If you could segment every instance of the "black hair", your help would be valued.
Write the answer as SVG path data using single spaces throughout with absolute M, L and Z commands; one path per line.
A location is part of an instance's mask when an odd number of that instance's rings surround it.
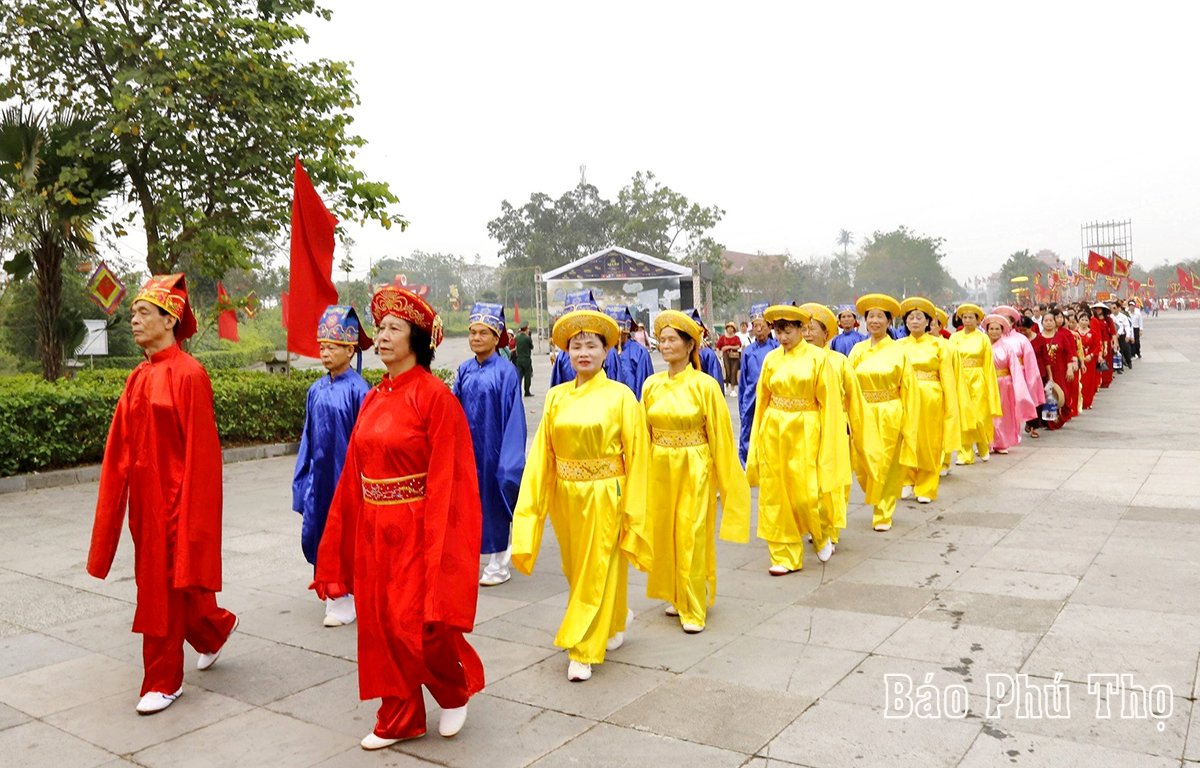
M 1027 329 L 1033 329 L 1036 324 L 1034 320 L 1030 317 L 1026 316 L 1022 316 L 1020 324 L 1022 328 Z
M 931 322 L 933 318 L 923 312 L 925 311 L 918 308 L 914 308 L 905 313 L 902 319 L 906 328 L 907 328 L 907 321 L 910 314 L 919 311 L 925 314 L 926 321 L 924 331 L 928 334 L 931 330 Z
M 699 353 L 700 345 L 697 339 L 691 335 L 673 326 L 666 326 L 663 330 L 669 328 L 677 333 L 680 339 L 686 344 L 691 341 L 692 347 L 688 354 L 690 363 L 695 367 L 695 361 L 692 356 L 692 352 Z
M 431 372 L 431 366 L 435 355 L 435 351 L 432 344 L 432 337 L 431 333 L 410 322 L 410 335 L 409 339 L 410 347 L 416 358 L 417 364 Z
M 772 322 L 771 325 L 775 330 L 781 330 L 789 326 L 801 329 L 805 326 L 800 320 L 781 319 Z

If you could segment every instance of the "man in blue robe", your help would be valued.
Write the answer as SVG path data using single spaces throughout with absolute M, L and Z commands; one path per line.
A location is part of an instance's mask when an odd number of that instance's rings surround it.
M 565 352 L 559 351 L 554 358 L 551 372 L 550 387 L 576 379 L 576 373 L 570 364 L 569 355 Z M 600 310 L 590 289 L 585 291 L 576 292 L 565 294 L 563 314 L 578 309 Z M 625 382 L 617 349 L 614 347 L 609 349 L 603 366 L 606 376 L 613 381 Z
M 768 303 L 753 304 L 750 310 L 752 342 L 743 349 L 738 387 L 738 399 L 740 420 L 739 458 L 744 468 L 746 463 L 751 430 L 755 412 L 756 388 L 765 356 L 780 345 L 770 334 L 770 328 L 763 317 Z
M 510 532 L 513 513 L 524 468 L 527 427 L 521 392 L 520 371 L 496 351 L 506 343 L 508 335 L 502 304 L 476 303 L 469 317 L 469 345 L 475 356 L 460 365 L 452 388 L 466 415 L 473 444 L 482 512 L 481 554 L 490 555 L 479 582 L 483 586 L 495 586 L 510 580 Z
M 626 305 L 609 305 L 604 312 L 616 321 L 620 330 L 619 354 L 622 376 L 621 380 L 632 390 L 636 398 L 640 401 L 643 383 L 654 373 L 653 364 L 649 352 L 630 335 L 636 324 Z
M 370 388 L 361 375 L 350 367 L 351 360 L 372 344 L 352 307 L 331 305 L 321 317 L 317 331 L 321 360 L 328 373 L 312 384 L 307 393 L 305 422 L 293 478 L 293 509 L 302 515 L 301 545 L 306 560 L 315 567 L 319 543 L 324 530 L 329 508 L 343 465 L 348 444 L 362 401 Z M 355 622 L 356 616 L 353 594 L 327 599 L 324 626 L 335 627 Z
M 858 331 L 858 319 L 853 306 L 841 306 L 838 310 L 837 316 L 840 333 L 832 339 L 830 346 L 833 350 L 847 356 L 855 345 L 861 341 L 866 340 L 868 336 Z
M 717 380 L 721 385 L 724 393 L 724 374 L 718 355 L 708 344 L 710 333 L 708 328 L 703 321 L 698 307 L 686 311 L 700 327 L 703 333 L 703 338 L 697 340 L 700 360 L 702 370 Z

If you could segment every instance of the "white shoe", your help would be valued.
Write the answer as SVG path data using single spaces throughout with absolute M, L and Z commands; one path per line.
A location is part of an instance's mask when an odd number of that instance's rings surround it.
M 696 634 L 701 632 L 704 630 L 704 626 L 690 623 L 684 623 L 681 625 L 684 632 L 690 634 Z
M 919 504 L 928 504 L 932 502 L 932 499 L 929 497 L 919 496 L 915 498 Z
M 479 583 L 482 586 L 494 586 L 502 584 L 511 579 L 511 571 L 508 565 L 495 570 L 485 569 Z
M 356 608 L 353 595 L 348 594 L 338 598 L 326 598 L 326 613 L 323 623 L 324 627 L 338 627 L 353 623 L 356 619 Z
M 163 711 L 182 695 L 182 685 L 174 694 L 166 694 L 159 692 L 150 692 L 141 697 L 135 709 L 139 715 L 151 715 Z
M 768 568 L 768 573 L 773 576 L 781 576 L 792 572 L 790 569 L 782 565 L 773 565 Z
M 677 617 L 679 613 L 676 607 L 672 604 L 668 603 L 665 608 L 664 612 L 666 616 Z
M 981 461 L 985 463 L 989 461 L 990 459 L 990 452 L 989 454 L 985 454 L 980 456 L 980 461 Z
M 950 470 L 949 468 L 945 468 L 939 471 L 939 477 L 946 477 L 950 474 Z
M 385 748 L 398 743 L 401 739 L 392 739 L 380 737 L 373 732 L 371 732 L 361 740 L 360 745 L 362 749 L 371 751 Z
M 225 646 L 231 637 L 234 631 L 236 631 L 240 623 L 240 618 L 235 618 L 235 623 L 227 636 L 225 643 L 221 648 L 212 653 L 205 653 L 199 654 L 196 666 L 197 670 L 204 671 L 210 669 L 218 660 Z
M 907 485 L 902 487 L 900 498 L 903 500 L 905 500 L 913 496 L 913 487 Z
M 439 734 L 444 737 L 449 738 L 455 736 L 463 727 L 466 721 L 467 715 L 467 706 L 465 703 L 462 707 L 443 709 L 439 723 Z
M 1009 450 L 1007 449 L 998 449 L 994 452 L 1003 455 L 1007 455 L 1009 454 Z
M 886 532 L 891 530 L 891 524 L 885 523 L 880 524 L 873 525 L 873 530 L 877 532 Z
M 620 648 L 623 644 L 625 637 L 625 632 L 618 632 L 606 642 L 606 651 L 614 651 Z
M 960 466 L 964 466 L 966 465 L 966 461 L 958 457 L 955 461 L 955 465 Z
M 825 545 L 817 552 L 817 559 L 823 563 L 826 562 L 831 558 L 835 551 L 835 547 L 832 540 L 827 540 Z
M 572 682 L 580 682 L 588 680 L 592 675 L 592 665 L 571 660 L 568 666 L 567 679 Z

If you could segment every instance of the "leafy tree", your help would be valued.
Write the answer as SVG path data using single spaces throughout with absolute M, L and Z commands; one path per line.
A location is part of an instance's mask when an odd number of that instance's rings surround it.
M 97 123 L 95 132 L 74 139 L 75 152 L 95 151 L 98 143 L 115 141 L 116 160 L 129 185 L 129 198 L 137 204 L 146 238 L 147 265 L 152 273 L 170 272 L 187 259 L 208 276 L 220 276 L 230 267 L 252 265 L 252 238 L 274 234 L 289 223 L 292 159 L 299 154 L 336 216 L 407 225 L 387 208 L 397 201 L 386 184 L 370 181 L 352 163 L 364 140 L 350 132 L 350 109 L 358 103 L 349 65 L 334 60 L 301 61 L 295 53 L 309 38 L 299 19 L 309 13 L 328 21 L 331 14 L 312 0 L 205 0 L 201 2 L 135 3 L 128 0 L 19 0 L 0 5 L 0 58 L 10 63 L 9 77 L 0 87 L 0 99 L 13 95 L 62 108 L 72 104 Z
M 918 235 L 903 226 L 889 232 L 875 231 L 861 247 L 860 260 L 855 271 L 855 289 L 857 294 L 882 292 L 898 297 L 923 296 L 937 302 L 953 299 L 959 288 L 941 263 L 945 255 L 941 250 L 944 239 Z
M 1028 290 L 1031 297 L 1033 293 L 1033 278 L 1036 272 L 1045 272 L 1047 268 L 1046 264 L 1031 254 L 1028 249 L 1012 253 L 1000 268 L 1000 295 L 1006 299 L 1012 296 L 1011 292 L 1013 288 L 1022 287 Z M 1029 282 L 1017 284 L 1012 283 L 1012 279 L 1019 276 L 1029 277 Z
M 96 252 L 91 229 L 103 214 L 103 201 L 121 188 L 121 180 L 106 155 L 78 150 L 80 139 L 95 132 L 95 123 L 70 110 L 54 115 L 12 107 L 0 114 L 0 188 L 5 196 L 0 202 L 0 225 L 9 232 L 10 245 L 16 246 L 11 257 L 4 260 L 4 269 L 19 279 L 32 275 L 37 297 L 32 313 L 37 329 L 37 351 L 44 379 L 53 381 L 63 374 L 64 352 L 78 343 L 83 331 L 82 314 L 64 303 L 64 271 L 68 272 L 85 256 Z
M 841 246 L 843 258 L 848 259 L 848 247 L 853 244 L 854 240 L 853 234 L 849 231 L 844 229 L 841 229 L 836 240 L 837 244 Z

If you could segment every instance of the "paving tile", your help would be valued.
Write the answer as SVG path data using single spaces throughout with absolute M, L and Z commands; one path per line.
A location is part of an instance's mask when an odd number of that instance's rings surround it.
M 96 768 L 112 761 L 116 756 L 82 740 L 42 722 L 33 721 L 0 731 L 0 755 L 4 755 L 6 764 L 28 768 Z
M 212 766 L 254 766 L 258 768 L 292 768 L 312 765 L 339 753 L 354 745 L 357 740 L 330 730 L 262 709 L 253 709 L 136 753 L 132 757 L 138 764 L 151 768 L 208 768 Z
M 966 624 L 1040 634 L 1045 632 L 1054 622 L 1063 605 L 1062 600 L 1045 600 L 972 592 L 962 592 L 955 590 L 942 590 L 918 616 L 922 619 L 946 622 L 955 626 Z
M 915 615 L 934 597 L 931 590 L 914 587 L 873 584 L 842 580 L 823 585 L 819 590 L 797 602 L 799 604 L 832 609 L 847 608 L 857 611 L 893 616 L 910 617 Z
M 974 565 L 1002 570 L 1060 574 L 1082 577 L 1091 565 L 1100 549 L 1107 544 L 1102 540 L 1098 543 L 1096 551 L 1078 551 L 1031 548 L 1022 546 L 1010 545 L 1007 537 L 1001 544 L 994 547 L 976 561 Z
M 949 586 L 964 572 L 965 568 L 954 564 L 914 562 L 873 558 L 860 564 L 846 573 L 841 580 L 876 585 L 933 590 Z
M 29 716 L 4 704 L 0 704 L 0 731 L 31 720 Z
M 99 654 L 88 654 L 0 679 L 0 701 L 12 707 L 35 717 L 41 717 L 82 705 L 94 703 L 120 693 L 127 695 L 131 706 L 135 704 L 142 680 L 143 673 L 141 669 Z
M 550 768 L 586 766 L 590 768 L 630 768 L 651 765 L 685 765 L 691 768 L 732 768 L 744 764 L 749 755 L 606 724 L 600 724 L 531 765 L 537 768 Z
M 1040 640 L 1040 634 L 998 629 L 967 624 L 955 625 L 916 617 L 896 631 L 876 649 L 877 654 L 954 664 L 973 665 L 981 674 L 1016 672 Z
M 608 718 L 610 722 L 643 731 L 745 753 L 755 753 L 798 716 L 813 701 L 807 698 L 780 694 L 728 681 L 690 675 L 682 675 L 668 681 L 636 701 L 622 708 Z
M 37 632 L 23 632 L 11 636 L 0 638 L 0 678 L 86 655 L 88 651 L 80 647 Z
M 651 690 L 671 677 L 668 673 L 627 665 L 610 659 L 601 665 L 594 665 L 592 678 L 584 682 L 569 682 L 566 677 L 568 658 L 564 651 L 521 672 L 509 676 L 488 687 L 488 693 L 493 696 L 558 712 L 600 720 Z
M 754 637 L 823 646 L 831 648 L 867 652 L 871 651 L 906 622 L 904 618 L 866 613 L 850 610 L 839 610 L 807 606 L 791 606 L 753 628 L 747 634 Z
M 222 656 L 221 662 L 204 672 L 199 672 L 191 664 L 185 676 L 185 682 L 255 705 L 262 705 L 356 670 L 356 665 L 348 661 L 280 644 L 272 644 L 237 657 L 226 659 Z
M 1139 753 L 1123 749 L 1094 745 L 1066 739 L 1034 735 L 1017 731 L 994 731 L 990 734 L 986 729 L 957 766 L 961 768 L 1010 768 L 1014 765 L 1053 766 L 1057 768 L 1091 768 L 1095 766 L 1119 766 L 1123 768 L 1177 768 L 1179 761 Z
M 736 640 L 695 665 L 689 672 L 695 675 L 777 692 L 815 699 L 835 685 L 866 657 L 866 653 L 854 651 L 747 636 Z
M 355 671 L 309 687 L 265 705 L 266 709 L 360 739 L 373 729 L 380 703 L 379 699 L 360 701 L 358 673 Z M 426 695 L 428 703 L 433 700 Z
M 1079 580 L 1071 576 L 1032 572 L 1011 571 L 974 565 L 953 582 L 953 590 L 964 592 L 976 592 L 1001 596 L 1038 600 L 1066 600 L 1078 586 Z

